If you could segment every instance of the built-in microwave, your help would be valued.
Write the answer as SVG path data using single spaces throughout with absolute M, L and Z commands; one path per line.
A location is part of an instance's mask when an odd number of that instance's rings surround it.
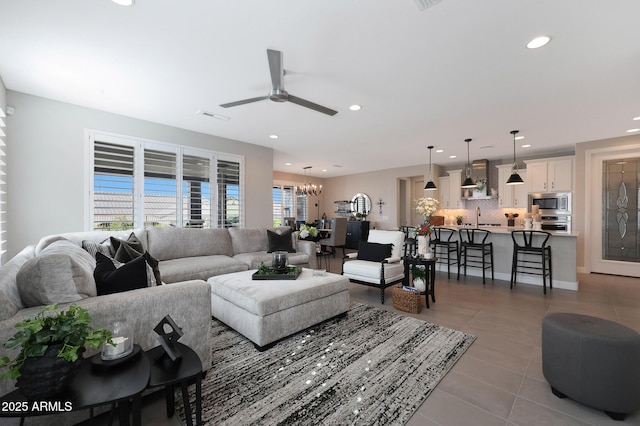
M 571 213 L 571 193 L 530 193 L 529 196 L 528 211 L 531 212 L 532 205 L 537 205 L 539 208 L 540 214 L 547 215 L 566 215 Z

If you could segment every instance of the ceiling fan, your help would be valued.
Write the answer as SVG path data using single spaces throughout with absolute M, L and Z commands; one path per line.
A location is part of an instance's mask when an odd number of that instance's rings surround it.
M 283 65 L 283 57 L 282 52 L 275 50 L 267 49 L 267 53 L 272 83 L 272 88 L 269 95 L 258 97 L 222 104 L 221 107 L 228 108 L 269 99 L 275 102 L 290 102 L 332 116 L 338 112 L 328 108 L 298 97 L 292 95 L 285 91 L 283 80 L 285 73 Z

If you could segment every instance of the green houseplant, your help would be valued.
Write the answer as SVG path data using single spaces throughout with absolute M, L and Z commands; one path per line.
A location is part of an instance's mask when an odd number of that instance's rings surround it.
M 20 352 L 13 360 L 6 356 L 0 359 L 0 368 L 8 368 L 0 377 L 6 379 L 18 379 L 16 386 L 21 388 L 26 397 L 41 398 L 53 395 L 64 389 L 78 370 L 86 346 L 97 348 L 106 343 L 113 344 L 110 331 L 100 328 L 95 329 L 89 326 L 91 318 L 87 310 L 76 305 L 71 305 L 67 311 L 61 311 L 52 315 L 48 313 L 57 310 L 58 304 L 46 306 L 34 318 L 26 319 L 16 324 L 17 332 L 3 345 L 9 349 L 20 348 Z
M 421 291 L 425 291 L 426 287 L 426 270 L 423 265 L 413 264 L 411 268 L 411 273 L 413 280 L 413 286 Z

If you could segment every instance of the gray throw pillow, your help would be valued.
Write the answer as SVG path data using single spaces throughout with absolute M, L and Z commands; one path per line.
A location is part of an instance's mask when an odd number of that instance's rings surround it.
M 19 293 L 24 304 L 28 307 L 72 302 L 97 295 L 95 281 L 93 277 L 93 272 L 95 268 L 95 259 L 87 252 L 79 246 L 68 240 L 60 240 L 48 246 L 36 257 L 26 262 L 20 269 L 16 278 Z

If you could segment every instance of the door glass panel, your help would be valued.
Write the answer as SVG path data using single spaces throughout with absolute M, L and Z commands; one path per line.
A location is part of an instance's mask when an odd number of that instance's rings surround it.
M 638 203 L 640 192 L 639 185 L 640 158 L 632 158 L 630 159 L 608 160 L 603 162 L 603 205 L 602 254 L 603 260 L 611 260 L 631 262 L 640 262 L 639 237 L 640 222 L 638 213 L 639 209 Z

